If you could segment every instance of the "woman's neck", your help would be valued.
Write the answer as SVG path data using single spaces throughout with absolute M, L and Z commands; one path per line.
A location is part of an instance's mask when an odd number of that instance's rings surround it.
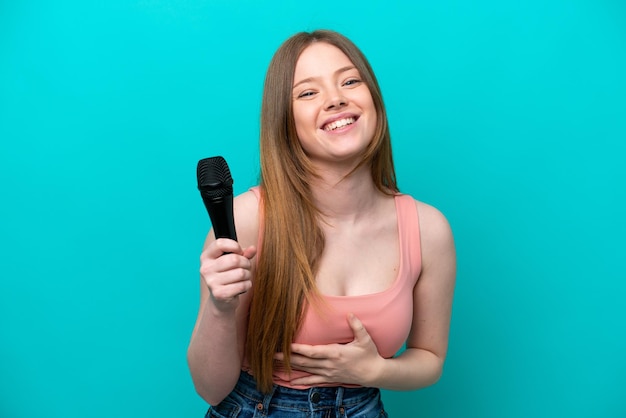
M 318 170 L 319 178 L 312 179 L 310 185 L 315 203 L 322 215 L 322 219 L 331 224 L 338 222 L 355 222 L 376 208 L 383 195 L 374 184 L 369 166 L 365 165 L 346 176 L 347 173 L 335 170 Z

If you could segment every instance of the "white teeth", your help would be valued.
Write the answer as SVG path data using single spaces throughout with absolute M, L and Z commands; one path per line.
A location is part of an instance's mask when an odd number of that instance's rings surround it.
M 351 124 L 355 122 L 355 118 L 351 117 L 349 117 L 332 122 L 326 125 L 324 128 L 325 131 L 331 131 Z

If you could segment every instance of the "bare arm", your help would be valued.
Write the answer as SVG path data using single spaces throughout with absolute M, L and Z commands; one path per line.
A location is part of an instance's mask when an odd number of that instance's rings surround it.
M 453 296 L 456 278 L 456 257 L 452 232 L 446 219 L 437 209 L 418 202 L 422 245 L 422 271 L 414 290 L 414 311 L 411 331 L 406 346 L 406 350 L 398 357 L 385 362 L 385 366 L 381 368 L 375 380 L 376 386 L 399 390 L 410 390 L 432 385 L 440 378 L 447 353 Z
M 200 259 L 200 305 L 198 315 L 187 353 L 188 364 L 196 390 L 202 398 L 212 405 L 218 404 L 235 386 L 241 369 L 247 324 L 246 319 L 251 296 L 248 291 L 251 287 L 254 269 L 252 260 L 256 253 L 255 247 L 258 231 L 258 201 L 251 191 L 237 197 L 234 202 L 235 223 L 237 230 L 238 242 L 226 239 L 215 240 L 212 230 L 208 235 Z

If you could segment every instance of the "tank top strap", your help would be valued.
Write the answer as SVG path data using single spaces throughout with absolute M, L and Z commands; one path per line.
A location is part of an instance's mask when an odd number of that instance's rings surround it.
M 421 270 L 421 246 L 419 217 L 417 207 L 417 203 L 412 196 L 405 194 L 398 194 L 396 197 L 396 204 L 398 220 L 398 229 L 399 229 L 402 258 L 407 264 L 409 271 L 409 277 L 416 282 Z

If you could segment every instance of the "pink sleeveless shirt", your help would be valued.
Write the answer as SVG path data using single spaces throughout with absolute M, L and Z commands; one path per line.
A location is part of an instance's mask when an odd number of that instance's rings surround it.
M 307 309 L 302 325 L 294 340 L 295 343 L 318 345 L 337 343 L 349 343 L 355 338 L 347 320 L 347 314 L 352 313 L 359 318 L 377 346 L 379 354 L 386 358 L 391 358 L 402 348 L 408 336 L 412 324 L 413 306 L 413 290 L 421 271 L 421 256 L 419 223 L 416 202 L 410 195 L 398 194 L 395 198 L 400 247 L 400 263 L 397 276 L 393 284 L 386 290 L 378 293 L 353 296 L 344 296 L 322 295 L 323 302 L 319 307 Z M 289 376 L 282 370 L 275 370 L 274 375 L 274 384 L 302 389 L 308 387 L 291 385 Z M 293 370 L 290 377 L 294 378 L 307 375 L 307 373 Z M 251 189 L 259 198 L 259 191 L 256 187 Z M 249 371 L 248 363 L 244 360 L 244 370 Z M 263 237 L 259 235 L 259 248 Z

